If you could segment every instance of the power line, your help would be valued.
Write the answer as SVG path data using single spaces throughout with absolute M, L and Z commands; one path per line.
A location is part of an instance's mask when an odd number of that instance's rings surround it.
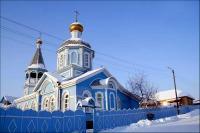
M 19 40 L 8 36 L 2 35 L 0 36 L 3 37 L 12 41 L 17 42 L 15 41 L 20 42 L 19 44 L 21 45 L 32 46 L 30 45 L 34 46 L 34 44 L 33 44 Z M 48 48 L 41 48 L 44 50 L 52 52 L 54 52 L 56 51 Z
M 135 68 L 136 66 L 141 67 L 145 69 L 146 67 L 146 69 L 150 69 L 155 71 L 166 72 L 165 69 L 160 69 L 155 67 L 149 66 L 147 66 L 140 64 L 133 63 L 124 59 L 123 59 L 110 55 L 97 51 L 96 52 L 97 54 L 105 56 L 117 61 L 120 61 L 128 64 Z M 1 18 L 10 22 L 21 26 L 27 28 L 31 30 L 36 31 L 39 33 L 42 33 L 55 38 L 59 40 L 63 40 L 62 41 L 65 39 L 62 39 L 54 35 L 44 32 L 41 31 L 30 26 L 28 26 L 24 24 L 18 22 L 14 20 L 1 16 L 0 16 Z
M 37 29 L 30 26 L 28 26 L 19 22 L 16 21 L 3 16 L 0 16 L 0 18 L 12 23 L 13 23 L 26 28 L 33 31 L 37 32 L 39 34 L 46 34 L 46 35 L 55 39 L 64 41 L 65 40 L 61 38 L 48 33 L 42 31 Z
M 16 30 L 14 30 L 8 27 L 4 26 L 1 25 L 0 28 L 6 31 L 8 31 L 14 33 L 18 35 L 21 35 L 28 38 L 32 39 L 36 39 L 37 38 L 28 34 L 23 33 Z M 53 44 L 48 46 L 53 46 L 57 44 L 53 43 L 51 43 L 45 40 L 42 40 L 47 44 Z M 55 47 L 54 46 L 54 48 L 55 48 Z
M 109 67 L 113 68 L 114 69 L 121 71 L 119 72 L 124 72 L 128 74 L 131 74 L 131 71 L 127 71 L 131 69 L 131 67 L 125 66 L 125 67 L 121 65 L 116 65 L 115 63 L 109 62 Z M 3 37 L 9 40 L 16 42 L 16 41 L 21 43 L 18 44 L 23 45 L 30 46 L 34 46 L 34 44 L 19 40 L 12 37 L 7 36 L 3 35 L 0 36 Z M 102 66 L 101 62 L 97 61 L 100 59 L 101 60 L 103 59 L 98 57 L 98 60 L 95 60 L 94 63 L 96 65 Z M 55 52 L 55 50 L 47 48 L 43 48 L 43 50 L 48 51 L 52 53 L 53 52 Z M 164 75 L 162 76 L 168 77 L 168 75 Z M 123 69 L 126 68 L 128 69 Z M 194 83 L 189 83 L 192 84 Z M 104 64 L 103 66 L 105 66 Z M 138 68 L 137 70 L 139 70 Z

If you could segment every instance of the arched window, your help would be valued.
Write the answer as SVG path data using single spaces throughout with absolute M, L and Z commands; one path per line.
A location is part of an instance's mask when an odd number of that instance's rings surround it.
M 110 109 L 115 109 L 115 96 L 113 92 L 111 92 L 109 96 L 110 100 Z
M 63 96 L 63 111 L 65 111 L 69 109 L 69 93 L 67 91 Z
M 35 84 L 36 82 L 36 72 L 32 71 L 30 74 L 30 83 L 31 83 Z
M 29 77 L 29 73 L 26 73 L 26 79 L 30 78 Z
M 50 99 L 50 111 L 53 111 L 55 108 L 55 98 L 52 96 Z
M 36 78 L 36 72 L 31 72 L 30 75 L 31 78 Z
M 47 98 L 45 98 L 43 102 L 43 109 L 45 110 L 49 110 L 49 99 Z
M 32 101 L 31 108 L 32 110 L 36 110 L 36 106 L 34 101 Z
M 103 93 L 102 92 L 98 92 L 96 93 L 95 97 L 97 103 L 100 107 L 99 109 L 102 110 L 104 107 L 103 107 Z M 98 109 L 98 108 L 97 108 Z
M 38 78 L 41 78 L 43 74 L 44 73 L 40 72 L 38 74 Z
M 76 52 L 72 52 L 71 55 L 71 64 L 77 64 L 78 62 L 78 56 Z
M 115 88 L 115 86 L 113 82 L 109 82 L 108 87 L 109 88 Z
M 90 58 L 89 53 L 84 53 L 84 66 L 86 67 L 90 67 Z

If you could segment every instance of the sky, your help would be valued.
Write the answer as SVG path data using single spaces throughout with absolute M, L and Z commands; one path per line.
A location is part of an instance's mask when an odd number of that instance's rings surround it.
M 63 41 L 70 38 L 69 26 L 74 20 L 74 10 L 78 10 L 80 14 L 77 19 L 84 25 L 84 30 L 82 39 L 89 43 L 95 52 L 95 57 L 93 61 L 93 69 L 103 66 L 106 67 L 118 80 L 121 84 L 125 86 L 129 77 L 139 73 L 143 73 L 147 76 L 147 80 L 156 87 L 160 91 L 174 88 L 172 73 L 167 67 L 170 66 L 175 70 L 177 88 L 199 99 L 199 1 L 181 1 L 176 1 L 101 1 L 74 1 L 31 1 L 29 2 L 21 1 L 16 2 L 12 1 L 1 1 L 1 16 L 2 16 L 50 34 L 56 36 L 56 39 L 43 33 L 41 36 L 43 40 L 42 52 L 46 67 L 51 72 L 56 70 L 56 52 Z M 23 95 L 23 89 L 25 78 L 25 71 L 30 63 L 36 49 L 35 40 L 39 37 L 39 33 L 1 18 L 1 96 L 8 95 L 19 97 Z

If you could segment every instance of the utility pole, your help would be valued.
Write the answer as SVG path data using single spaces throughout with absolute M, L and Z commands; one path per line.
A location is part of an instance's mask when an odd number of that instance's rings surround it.
M 178 116 L 180 112 L 179 107 L 178 99 L 177 94 L 176 85 L 175 74 L 174 69 L 173 69 L 169 67 L 167 68 L 170 69 L 172 71 L 174 84 L 175 91 L 176 101 L 177 107 L 176 105 L 177 111 Z

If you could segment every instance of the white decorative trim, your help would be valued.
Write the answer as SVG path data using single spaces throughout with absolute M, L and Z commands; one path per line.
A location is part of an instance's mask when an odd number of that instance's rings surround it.
M 23 102 L 31 99 L 36 98 L 36 94 L 38 93 L 34 92 L 33 93 L 22 97 L 15 100 L 14 102 L 17 103 Z
M 91 59 L 90 56 L 89 52 L 84 52 L 83 57 L 84 63 L 83 61 L 83 66 L 89 68 L 90 68 L 90 66 L 91 60 L 89 59 Z M 85 61 L 86 57 L 85 59 L 86 56 L 87 54 L 87 58 L 88 62 L 87 63 L 89 65 L 86 65 L 86 60 Z
M 109 98 L 110 110 L 115 110 L 116 106 L 115 98 L 115 94 L 112 92 L 109 93 Z M 114 107 L 112 109 L 111 104 L 111 95 L 113 95 Z
M 70 98 L 69 91 L 67 90 L 63 93 L 62 98 L 62 109 L 63 113 L 64 111 L 69 109 L 69 102 Z M 65 110 L 65 103 L 66 105 L 65 100 L 65 96 L 68 95 L 68 99 L 67 108 Z
M 42 102 L 41 106 L 42 104 L 42 110 L 49 110 L 49 97 L 47 96 L 43 98 Z M 48 104 L 46 108 L 45 106 L 46 102 L 48 99 L 48 103 L 46 104 Z
M 102 108 L 97 108 L 97 110 L 104 110 L 104 97 L 103 92 L 98 91 L 98 92 L 95 93 L 95 97 L 96 105 L 100 104 L 96 102 L 98 102 L 97 99 L 97 95 L 100 94 L 101 94 L 102 98 L 102 102 L 101 100 L 102 104 Z

